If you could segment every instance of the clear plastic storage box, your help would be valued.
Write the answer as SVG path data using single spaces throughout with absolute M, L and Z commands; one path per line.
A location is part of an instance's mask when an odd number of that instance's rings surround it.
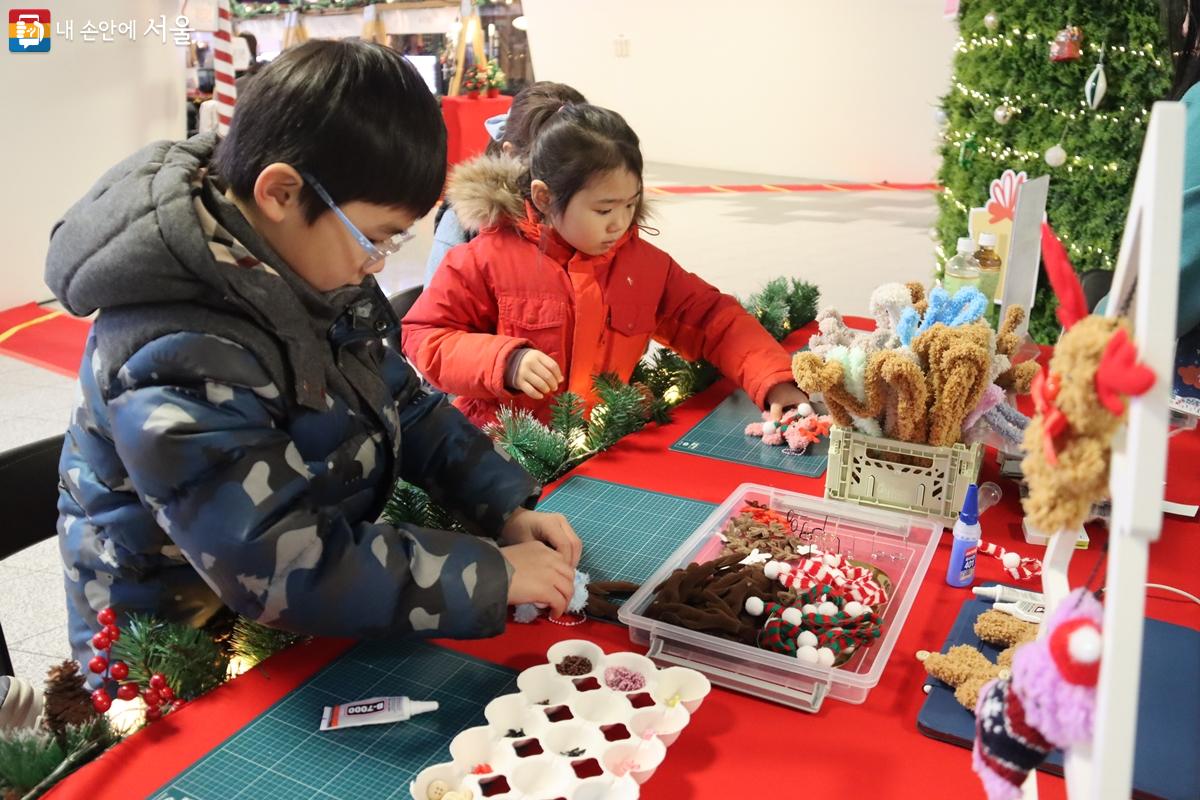
M 648 655 L 657 662 L 688 667 L 702 672 L 715 684 L 814 713 L 827 697 L 861 704 L 880 679 L 927 570 L 942 530 L 942 523 L 926 518 L 911 517 L 757 485 L 745 484 L 739 487 L 621 608 L 618 618 L 629 627 L 632 640 L 648 648 Z M 723 543 L 720 534 L 730 519 L 743 511 L 750 501 L 787 515 L 794 529 L 816 537 L 816 543 L 882 569 L 893 582 L 893 592 L 883 609 L 882 632 L 875 644 L 859 650 L 841 667 L 826 667 L 802 664 L 793 657 L 662 622 L 644 615 L 654 598 L 654 589 L 676 569 L 719 556 Z

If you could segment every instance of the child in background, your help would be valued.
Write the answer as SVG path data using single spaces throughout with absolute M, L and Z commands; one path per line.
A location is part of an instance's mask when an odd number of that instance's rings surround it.
M 684 269 L 638 234 L 643 215 L 642 159 L 637 136 L 617 113 L 596 106 L 567 104 L 553 114 L 532 146 L 528 169 L 516 159 L 494 159 L 452 179 L 447 193 L 464 223 L 481 228 L 481 234 L 465 246 L 450 251 L 434 279 L 405 318 L 402 330 L 404 352 L 434 385 L 456 396 L 455 404 L 477 425 L 491 422 L 502 404 L 524 409 L 546 422 L 554 396 L 567 389 L 583 397 L 589 408 L 594 404 L 593 375 L 612 372 L 627 381 L 652 337 L 690 359 L 706 358 L 778 418 L 784 408 L 808 400 L 792 381 L 789 354 L 733 299 Z
M 565 103 L 582 104 L 586 102 L 583 95 L 568 85 L 543 81 L 530 85 L 516 94 L 508 113 L 488 119 L 485 124 L 491 139 L 484 156 L 508 155 L 523 162 L 527 159 L 529 148 L 542 124 Z M 429 254 L 423 286 L 430 286 L 435 274 L 449 249 L 472 239 L 478 230 L 464 228 L 452 204 L 446 199 L 436 214 L 434 243 Z M 457 171 L 470 171 L 478 160 L 457 166 Z
M 381 341 L 396 331 L 398 321 L 372 276 L 407 238 L 406 230 L 435 203 L 444 183 L 445 131 L 436 102 L 411 64 L 388 47 L 355 41 L 312 41 L 287 51 L 257 74 L 239 101 L 228 136 L 153 143 L 109 170 L 53 229 L 45 280 L 69 312 L 85 316 L 99 309 L 80 370 L 82 398 L 68 429 L 60 466 L 59 539 L 66 577 L 70 638 L 76 660 L 88 663 L 99 610 L 112 606 L 122 626 L 134 612 L 207 629 L 226 627 L 232 610 L 267 625 L 307 634 L 363 637 L 410 633 L 467 638 L 502 632 L 508 603 L 543 602 L 560 614 L 571 596 L 580 543 L 562 517 L 530 511 L 541 489 L 439 395 L 426 392 L 409 365 Z M 457 516 L 471 535 L 377 522 L 398 477 L 418 484 Z

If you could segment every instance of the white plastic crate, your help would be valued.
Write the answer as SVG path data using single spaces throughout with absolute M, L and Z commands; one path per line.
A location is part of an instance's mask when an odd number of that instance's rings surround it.
M 620 609 L 619 619 L 629 627 L 632 640 L 648 648 L 648 655 L 657 662 L 691 668 L 703 673 L 715 684 L 806 711 L 816 712 L 827 698 L 862 704 L 880 679 L 924 577 L 942 531 L 940 524 L 926 518 L 903 516 L 753 484 L 742 484 Z M 847 663 L 837 668 L 801 664 L 796 658 L 659 621 L 644 615 L 654 598 L 654 591 L 674 570 L 718 557 L 723 544 L 719 534 L 731 519 L 741 513 L 751 501 L 789 516 L 796 530 L 822 529 L 825 540 L 834 542 L 842 554 L 882 569 L 894 583 L 890 599 L 882 608 L 882 635 L 875 643 L 857 652 Z
M 977 481 L 983 461 L 983 446 L 958 444 L 948 447 L 937 447 L 870 436 L 848 428 L 834 427 L 830 433 L 829 460 L 826 476 L 826 497 L 907 514 L 931 517 L 950 527 L 956 521 L 969 485 Z

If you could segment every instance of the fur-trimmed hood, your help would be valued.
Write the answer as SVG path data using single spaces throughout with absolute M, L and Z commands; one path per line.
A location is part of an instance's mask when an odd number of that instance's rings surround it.
M 454 170 L 447 185 L 446 196 L 464 229 L 477 231 L 507 222 L 517 224 L 525 220 L 527 215 L 521 184 L 521 180 L 527 168 L 519 159 L 506 155 L 496 156 L 482 156 L 459 165 Z

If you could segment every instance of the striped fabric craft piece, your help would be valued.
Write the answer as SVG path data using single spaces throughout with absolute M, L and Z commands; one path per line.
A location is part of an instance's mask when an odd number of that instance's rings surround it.
M 232 50 L 232 21 L 230 0 L 218 0 L 218 26 L 214 36 L 213 54 L 214 58 L 214 98 L 217 104 L 218 132 L 221 137 L 227 135 L 232 118 L 236 96 L 236 89 Z

